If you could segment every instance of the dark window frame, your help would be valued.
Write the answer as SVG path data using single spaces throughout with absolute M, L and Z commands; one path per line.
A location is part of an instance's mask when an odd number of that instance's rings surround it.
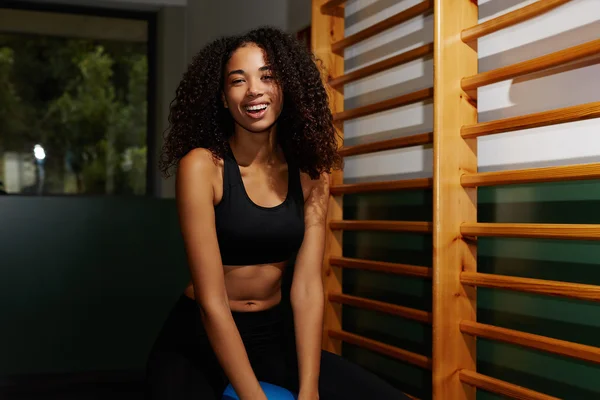
M 147 162 L 146 169 L 146 187 L 145 194 L 138 197 L 154 197 L 156 193 L 155 181 L 158 173 L 155 167 L 158 161 L 156 153 L 156 132 L 157 122 L 155 118 L 155 112 L 157 105 L 157 98 L 156 93 L 157 87 L 157 17 L 158 11 L 142 11 L 67 4 L 49 3 L 43 3 L 7 0 L 0 3 L 0 9 L 13 9 L 17 10 L 46 12 L 116 18 L 135 20 L 141 20 L 147 22 L 147 54 L 148 66 L 147 89 L 147 122 L 146 143 L 147 153 L 146 158 Z M 98 195 L 78 194 L 73 197 L 100 197 L 106 195 Z M 72 197 L 74 195 L 55 194 L 43 196 L 65 196 Z

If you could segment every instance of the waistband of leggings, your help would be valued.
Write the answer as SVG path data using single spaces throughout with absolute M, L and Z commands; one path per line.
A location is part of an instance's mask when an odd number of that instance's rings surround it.
M 283 304 L 281 302 L 265 310 L 253 311 L 231 311 L 234 321 L 238 324 L 248 324 L 277 322 L 282 320 L 283 316 Z M 197 302 L 184 294 L 182 294 L 179 301 L 191 307 L 198 308 Z

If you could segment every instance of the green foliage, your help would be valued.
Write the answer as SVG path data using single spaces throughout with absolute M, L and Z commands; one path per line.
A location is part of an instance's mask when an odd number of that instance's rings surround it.
M 0 35 L 0 151 L 30 152 L 34 144 L 41 143 L 46 150 L 46 189 L 51 192 L 144 194 L 145 188 L 147 119 L 147 62 L 145 45 L 114 42 L 95 42 L 88 40 L 22 35 Z M 75 184 L 67 184 L 67 175 L 74 177 Z
M 0 48 L 0 134 L 0 149 L 7 147 L 14 147 L 17 136 L 13 133 L 22 132 L 24 129 L 24 124 L 23 105 L 16 91 L 15 86 L 11 81 L 10 76 L 14 62 L 14 53 L 12 48 Z

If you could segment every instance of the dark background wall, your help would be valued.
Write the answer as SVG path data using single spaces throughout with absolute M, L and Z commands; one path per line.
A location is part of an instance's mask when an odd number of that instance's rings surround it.
M 82 198 L 52 197 L 40 198 L 0 196 L 0 355 L 0 376 L 28 374 L 113 370 L 141 370 L 152 342 L 170 307 L 185 286 L 188 275 L 174 201 L 145 198 Z

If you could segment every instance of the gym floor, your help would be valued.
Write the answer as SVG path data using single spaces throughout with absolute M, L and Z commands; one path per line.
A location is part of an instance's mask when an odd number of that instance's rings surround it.
M 59 388 L 44 390 L 34 390 L 4 391 L 0 388 L 0 398 L 3 400 L 39 400 L 37 399 L 53 400 L 143 400 L 143 394 L 141 384 L 128 384 L 121 383 L 117 384 L 82 384 Z
M 143 381 L 138 377 L 134 378 L 130 376 L 130 379 L 85 381 L 73 382 L 62 382 L 46 380 L 42 383 L 33 381 L 27 382 L 22 381 L 9 387 L 0 385 L 0 399 L 5 400 L 77 400 L 143 400 Z

